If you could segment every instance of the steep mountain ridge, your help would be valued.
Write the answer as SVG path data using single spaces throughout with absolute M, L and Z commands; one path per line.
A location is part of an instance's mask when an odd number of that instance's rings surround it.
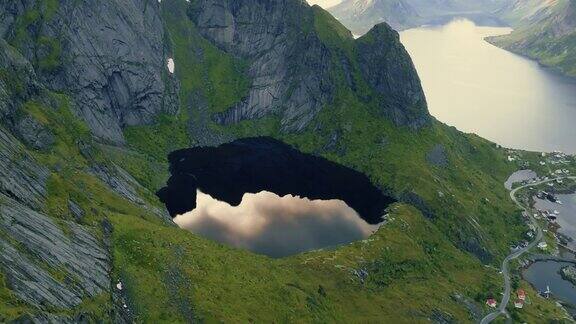
M 177 111 L 177 99 L 173 95 L 172 85 L 164 80 L 166 76 L 166 53 L 164 47 L 164 31 L 157 4 L 145 1 L 131 0 L 127 1 L 113 1 L 104 6 L 99 2 L 77 1 L 62 2 L 58 1 L 7 1 L 0 5 L 0 36 L 12 44 L 31 62 L 36 64 L 39 78 L 50 90 L 69 93 L 74 99 L 75 110 L 87 123 L 93 134 L 104 140 L 119 144 L 124 142 L 122 128 L 127 125 L 151 124 L 157 115 L 163 112 L 173 114 Z
M 269 114 L 279 114 L 282 118 L 283 129 L 301 131 L 322 107 L 333 98 L 333 88 L 329 73 L 330 53 L 314 33 L 305 33 L 313 23 L 313 14 L 305 4 L 293 1 L 277 1 L 267 4 L 257 1 L 212 1 L 208 0 L 195 2 L 192 15 L 201 34 L 224 50 L 249 61 L 248 75 L 252 82 L 249 92 L 240 102 L 223 112 L 217 114 L 213 117 L 218 123 L 226 125 L 248 119 L 259 118 Z
M 253 81 L 249 93 L 240 102 L 229 109 L 214 116 L 215 121 L 224 125 L 274 114 L 281 116 L 283 129 L 289 131 L 302 131 L 323 107 L 333 101 L 335 96 L 334 77 L 331 73 L 335 68 L 334 61 L 340 62 L 341 55 L 328 47 L 313 30 L 317 13 L 321 8 L 310 10 L 306 4 L 289 0 L 278 1 L 265 5 L 257 1 L 236 2 L 207 0 L 195 3 L 191 13 L 201 34 L 221 48 L 250 62 L 247 75 Z M 370 73 L 374 76 L 368 78 L 377 91 L 388 95 L 392 94 L 390 102 L 381 108 L 399 126 L 408 125 L 418 128 L 428 120 L 424 95 L 414 68 L 410 63 L 397 69 L 392 61 L 374 68 L 374 60 L 363 58 L 370 53 L 358 50 L 364 74 Z M 375 36 L 398 48 L 402 47 L 397 39 L 393 42 L 386 34 Z M 393 87 L 394 82 L 410 85 L 409 92 L 403 92 L 407 89 Z M 374 75 L 386 76 L 388 80 L 376 80 Z M 382 97 L 381 102 L 389 101 L 387 97 Z M 416 115 L 411 115 L 411 108 Z M 351 80 L 352 75 L 346 77 Z
M 557 5 L 559 0 L 550 0 L 546 1 L 532 0 L 522 1 L 518 0 L 509 1 L 509 2 L 498 10 L 497 14 L 501 16 L 512 24 L 515 25 L 519 23 L 535 22 L 550 14 L 550 9 Z

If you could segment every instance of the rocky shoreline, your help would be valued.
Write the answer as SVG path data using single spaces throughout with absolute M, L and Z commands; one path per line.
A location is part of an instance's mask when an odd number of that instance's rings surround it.
M 576 266 L 572 265 L 562 267 L 559 272 L 560 276 L 565 280 L 570 282 L 574 285 L 576 285 Z

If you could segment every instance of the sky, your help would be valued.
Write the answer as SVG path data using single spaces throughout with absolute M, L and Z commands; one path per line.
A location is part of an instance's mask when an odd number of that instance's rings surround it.
M 341 0 L 308 0 L 308 3 L 312 5 L 315 4 L 317 4 L 323 7 L 323 8 L 327 8 L 335 5 L 341 2 Z

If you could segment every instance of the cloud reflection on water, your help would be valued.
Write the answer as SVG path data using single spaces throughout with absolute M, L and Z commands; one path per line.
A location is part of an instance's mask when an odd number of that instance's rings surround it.
M 360 240 L 369 236 L 377 229 L 379 225 L 370 225 L 360 218 L 356 212 L 342 201 L 338 200 L 311 200 L 290 195 L 280 197 L 276 194 L 264 191 L 257 194 L 245 194 L 240 205 L 236 207 L 214 199 L 210 196 L 198 191 L 197 200 L 197 208 L 190 212 L 177 216 L 174 220 L 180 227 L 207 238 L 232 246 L 275 257 L 283 257 L 301 252 Z

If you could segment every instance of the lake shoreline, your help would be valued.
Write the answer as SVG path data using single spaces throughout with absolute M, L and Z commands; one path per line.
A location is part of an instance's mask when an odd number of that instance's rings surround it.
M 556 68 L 553 66 L 544 64 L 539 60 L 532 57 L 520 51 L 516 51 L 512 49 L 507 48 L 497 45 L 499 44 L 495 41 L 497 37 L 504 36 L 506 35 L 499 35 L 497 36 L 490 36 L 483 38 L 486 42 L 498 48 L 519 56 L 525 59 L 530 60 L 538 64 L 540 68 L 547 70 L 549 73 L 553 73 L 560 77 L 566 78 L 568 80 L 576 84 L 576 76 L 568 75 L 558 68 Z
M 571 249 L 560 244 L 562 237 L 567 237 L 571 243 L 576 239 L 576 235 L 569 235 L 562 231 L 562 226 L 555 222 L 549 225 L 549 230 L 554 232 L 558 242 L 557 256 L 563 260 L 554 260 L 547 256 L 539 257 L 538 255 L 534 255 L 525 263 L 520 267 L 520 276 L 525 280 L 536 290 L 540 292 L 544 291 L 544 286 L 550 287 L 551 293 L 549 297 L 555 300 L 566 309 L 571 316 L 576 320 L 576 283 L 569 281 L 562 275 L 561 271 L 564 267 L 571 266 L 576 266 L 576 255 L 573 248 Z M 559 189 L 552 187 L 547 190 L 557 196 L 558 195 L 571 196 L 576 197 L 576 189 L 573 185 L 567 188 Z M 548 204 L 544 205 L 538 204 L 539 199 L 533 196 L 532 200 L 534 207 L 538 209 L 549 206 Z M 574 200 L 569 200 L 563 199 L 567 204 L 571 204 Z M 558 217 L 564 216 L 564 214 L 560 214 Z M 567 260 L 574 260 L 572 263 Z

